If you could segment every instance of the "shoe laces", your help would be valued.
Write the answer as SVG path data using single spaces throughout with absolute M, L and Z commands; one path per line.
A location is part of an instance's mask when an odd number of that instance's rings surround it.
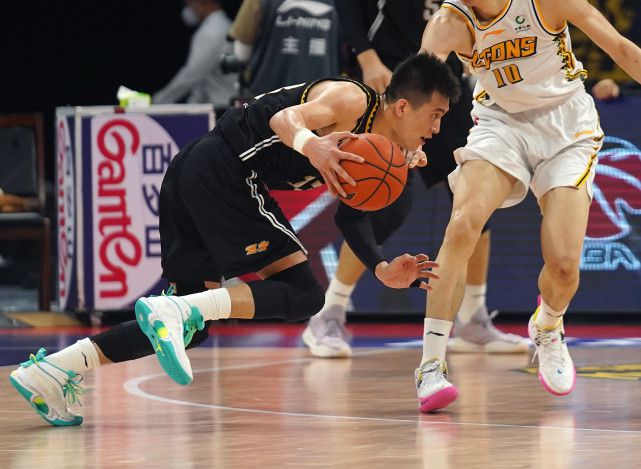
M 442 362 L 437 359 L 432 359 L 422 364 L 418 371 L 417 378 L 418 383 L 416 385 L 420 387 L 423 382 L 428 380 L 424 379 L 430 376 L 430 381 L 437 381 L 441 379 L 447 379 L 447 374 L 448 374 L 446 362 Z
M 41 347 L 36 354 L 30 354 L 29 359 L 21 364 L 22 367 L 28 367 L 34 365 L 43 372 L 49 376 L 55 381 L 59 383 L 66 401 L 70 405 L 78 404 L 82 407 L 82 403 L 79 397 L 92 390 L 91 388 L 86 388 L 80 384 L 84 379 L 83 375 L 72 370 L 65 370 L 46 360 L 47 350 Z M 45 363 L 68 375 L 63 385 L 59 381 L 40 364 Z
M 560 330 L 546 331 L 542 331 L 535 324 L 536 332 L 534 340 L 536 347 L 531 363 L 533 363 L 535 358 L 539 355 L 539 363 L 541 353 L 544 353 L 546 357 L 546 361 L 553 365 L 556 368 L 563 368 L 565 364 L 565 355 L 563 352 L 563 334 Z
M 188 318 L 183 322 L 183 335 L 185 347 L 190 343 L 192 339 L 194 334 L 198 331 L 204 329 L 204 321 L 201 314 L 197 319 L 193 319 L 191 313 Z M 175 285 L 170 285 L 167 289 L 162 291 L 161 296 L 175 296 L 176 289 Z

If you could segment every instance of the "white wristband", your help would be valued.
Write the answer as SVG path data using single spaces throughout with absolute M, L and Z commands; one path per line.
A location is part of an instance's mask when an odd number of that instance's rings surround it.
M 293 139 L 293 149 L 302 154 L 303 154 L 302 150 L 305 144 L 312 138 L 316 136 L 312 131 L 306 128 L 301 128 L 303 129 L 298 130 L 295 135 Z

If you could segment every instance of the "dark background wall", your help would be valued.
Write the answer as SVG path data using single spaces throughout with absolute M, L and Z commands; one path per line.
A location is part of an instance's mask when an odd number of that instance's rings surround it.
M 185 60 L 192 31 L 183 25 L 179 15 L 183 5 L 181 0 L 145 0 L 73 1 L 14 0 L 2 2 L 0 9 L 0 113 L 40 111 L 44 113 L 47 161 L 46 175 L 48 180 L 53 180 L 53 118 L 56 106 L 73 105 L 103 105 L 116 103 L 116 90 L 121 84 L 140 91 L 155 92 L 169 80 Z

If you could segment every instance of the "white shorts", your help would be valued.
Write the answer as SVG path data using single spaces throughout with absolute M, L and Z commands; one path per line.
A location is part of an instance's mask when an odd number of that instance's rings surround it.
M 470 160 L 485 160 L 518 179 L 512 192 L 503 203 L 502 207 L 509 207 L 517 204 L 525 198 L 529 186 L 538 199 L 555 187 L 580 187 L 587 183 L 588 195 L 592 198 L 592 185 L 598 160 L 597 154 L 601 147 L 604 134 L 599 124 L 599 119 L 592 97 L 582 90 L 561 105 L 510 114 L 495 105 L 487 107 L 475 101 L 471 114 L 475 124 L 471 130 L 465 147 L 457 149 L 454 153 L 458 166 L 448 177 L 450 188 L 454 189 L 461 165 Z

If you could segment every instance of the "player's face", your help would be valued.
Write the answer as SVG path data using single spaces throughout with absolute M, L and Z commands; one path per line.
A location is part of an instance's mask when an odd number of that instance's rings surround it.
M 449 99 L 439 93 L 434 92 L 430 100 L 429 100 L 419 107 L 413 108 L 408 102 L 408 108 L 404 114 L 399 127 L 398 132 L 401 137 L 403 146 L 408 149 L 415 149 L 422 145 L 435 134 L 440 131 L 441 119 L 444 114 L 449 110 Z

